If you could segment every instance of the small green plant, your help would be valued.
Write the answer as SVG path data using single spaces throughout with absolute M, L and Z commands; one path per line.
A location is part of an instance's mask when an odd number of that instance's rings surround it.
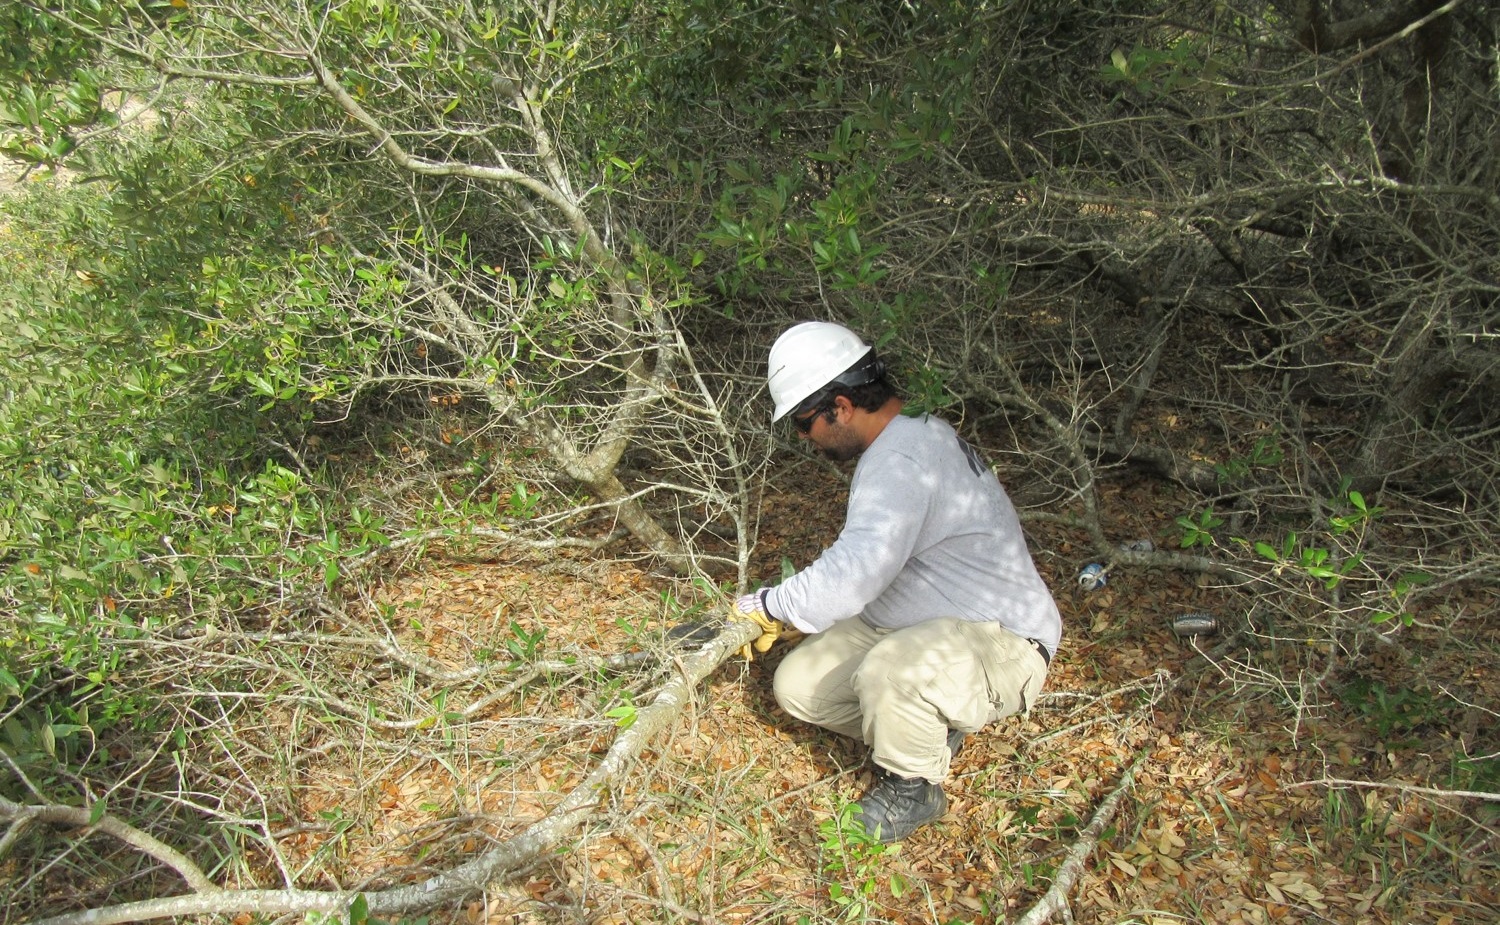
M 1285 456 L 1274 435 L 1267 435 L 1258 439 L 1247 455 L 1234 457 L 1213 467 L 1221 482 L 1229 482 L 1241 480 L 1250 474 L 1255 468 L 1271 468 L 1280 464 Z
M 1392 601 L 1389 607 L 1371 607 L 1369 621 L 1375 625 L 1395 621 L 1409 627 L 1416 618 L 1405 608 L 1410 596 L 1417 588 L 1431 580 L 1431 576 L 1416 570 L 1385 577 L 1368 568 L 1361 548 L 1367 528 L 1378 520 L 1385 509 L 1369 504 L 1359 491 L 1351 489 L 1345 479 L 1336 495 L 1327 502 L 1329 512 L 1324 522 L 1308 535 L 1289 530 L 1277 546 L 1265 541 L 1234 540 L 1271 564 L 1275 575 L 1301 575 L 1321 585 L 1324 592 L 1333 592 L 1352 579 L 1387 583 L 1383 593 Z
M 664 623 L 671 626 L 700 620 L 707 611 L 719 606 L 731 594 L 732 588 L 728 585 L 720 587 L 701 575 L 692 580 L 691 587 L 696 593 L 685 598 L 671 589 L 664 589 L 659 595 Z
M 1127 84 L 1145 97 L 1162 97 L 1174 93 L 1210 91 L 1214 85 L 1211 79 L 1222 66 L 1199 40 L 1179 38 L 1161 50 L 1137 44 L 1128 53 L 1122 48 L 1113 49 L 1109 63 L 1100 66 L 1100 77 L 1107 82 Z
M 512 637 L 505 640 L 505 647 L 518 662 L 530 661 L 535 658 L 539 646 L 546 635 L 546 628 L 542 627 L 533 632 L 529 632 L 519 622 L 512 620 L 510 626 Z
M 1365 717 L 1374 732 L 1388 748 L 1400 747 L 1404 742 L 1399 738 L 1440 717 L 1440 712 L 1431 694 L 1407 687 L 1391 688 L 1381 681 L 1358 677 L 1344 687 L 1341 698 Z
M 1376 609 L 1369 620 L 1373 626 L 1392 621 L 1399 622 L 1402 627 L 1409 627 L 1415 622 L 1415 617 L 1405 606 L 1411 594 L 1418 588 L 1432 581 L 1432 575 L 1419 571 L 1401 573 L 1392 584 L 1389 593 L 1395 610 Z
M 901 875 L 884 870 L 883 860 L 896 856 L 900 850 L 900 844 L 882 844 L 854 818 L 855 804 L 845 801 L 840 804 L 836 813 L 818 825 L 825 857 L 823 871 L 830 875 L 829 898 L 838 907 L 839 917 L 846 921 L 863 921 L 869 918 L 875 894 L 883 879 L 894 897 L 899 899 L 906 894 L 909 885 Z
M 956 398 L 949 387 L 947 373 L 924 366 L 911 371 L 905 380 L 904 387 L 908 400 L 903 413 L 909 416 L 919 416 L 923 414 L 933 413 L 952 406 L 956 403 Z
M 437 692 L 432 701 L 434 713 L 421 720 L 417 726 L 418 730 L 430 728 L 441 721 L 443 725 L 443 736 L 446 741 L 452 741 L 452 726 L 464 724 L 465 716 L 463 712 L 449 709 L 447 703 L 449 692 L 446 688 Z
M 1356 554 L 1335 562 L 1331 560 L 1332 552 L 1329 548 L 1320 546 L 1305 547 L 1300 544 L 1296 532 L 1288 532 L 1279 548 L 1262 541 L 1254 542 L 1253 547 L 1259 556 L 1275 564 L 1277 574 L 1290 570 L 1302 573 L 1316 581 L 1322 582 L 1325 590 L 1332 591 L 1362 564 L 1363 556 Z
M 614 625 L 625 633 L 628 639 L 633 641 L 639 639 L 646 630 L 651 618 L 649 613 L 641 612 L 632 617 L 623 615 L 614 619 Z
M 1331 532 L 1335 535 L 1343 535 L 1360 528 L 1375 520 L 1384 512 L 1384 508 L 1368 506 L 1361 492 L 1349 488 L 1350 481 L 1345 478 L 1338 496 L 1329 503 L 1334 506 L 1346 508 L 1343 513 L 1331 515 L 1329 521 Z
M 636 721 L 638 717 L 638 709 L 632 704 L 627 703 L 607 711 L 604 715 L 609 718 L 614 720 L 617 727 L 623 731 L 630 728 Z
M 528 520 L 534 518 L 541 497 L 540 493 L 530 489 L 523 482 L 517 482 L 506 499 L 506 515 L 510 518 L 516 520 Z
M 1452 774 L 1453 786 L 1458 789 L 1486 792 L 1500 792 L 1500 757 L 1491 755 L 1477 758 L 1462 757 L 1454 759 Z
M 1187 515 L 1179 516 L 1175 521 L 1184 530 L 1180 543 L 1181 547 L 1185 549 L 1197 547 L 1209 548 L 1215 545 L 1213 531 L 1225 522 L 1215 514 L 1211 506 L 1196 514 L 1196 518 Z

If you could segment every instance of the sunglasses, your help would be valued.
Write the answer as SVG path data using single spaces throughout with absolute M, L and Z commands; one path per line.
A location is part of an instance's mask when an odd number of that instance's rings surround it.
M 809 413 L 804 416 L 792 417 L 791 422 L 797 433 L 804 435 L 809 434 L 816 420 L 830 411 L 832 407 L 828 405 L 820 405 L 813 408 Z

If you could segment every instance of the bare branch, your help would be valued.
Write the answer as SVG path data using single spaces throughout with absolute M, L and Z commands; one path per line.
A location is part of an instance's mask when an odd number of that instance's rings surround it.
M 1446 799 L 1464 800 L 1471 799 L 1489 802 L 1500 802 L 1500 793 L 1483 791 L 1452 790 L 1433 788 L 1401 782 L 1386 782 L 1364 781 L 1336 778 L 1322 778 L 1314 780 L 1299 781 L 1288 785 L 1294 787 L 1326 786 L 1331 788 L 1382 789 Z
M 170 846 L 108 813 L 95 813 L 99 807 L 84 809 L 53 804 L 37 805 L 24 805 L 0 798 L 0 819 L 16 826 L 23 826 L 30 823 L 73 826 L 86 830 L 96 829 L 117 839 L 175 870 L 191 888 L 201 893 L 217 893 L 220 889 L 192 860 Z

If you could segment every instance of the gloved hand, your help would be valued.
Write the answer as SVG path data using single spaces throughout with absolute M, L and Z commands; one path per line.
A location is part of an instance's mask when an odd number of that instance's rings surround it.
M 731 616 L 754 623 L 762 629 L 761 635 L 743 648 L 741 653 L 747 661 L 752 660 L 752 651 L 765 653 L 771 646 L 785 631 L 785 625 L 768 615 L 763 600 L 764 591 L 743 595 L 737 600 Z

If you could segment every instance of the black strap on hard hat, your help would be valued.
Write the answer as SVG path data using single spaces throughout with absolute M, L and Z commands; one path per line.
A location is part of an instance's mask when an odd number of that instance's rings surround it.
M 873 346 L 864 355 L 847 369 L 832 380 L 825 388 L 837 386 L 852 387 L 866 384 L 883 378 L 886 372 L 885 364 L 878 356 Z
M 878 357 L 875 348 L 871 347 L 849 367 L 821 388 L 805 399 L 790 413 L 794 415 L 804 415 L 809 411 L 828 403 L 831 394 L 840 389 L 853 388 L 883 379 L 887 371 L 884 361 Z

